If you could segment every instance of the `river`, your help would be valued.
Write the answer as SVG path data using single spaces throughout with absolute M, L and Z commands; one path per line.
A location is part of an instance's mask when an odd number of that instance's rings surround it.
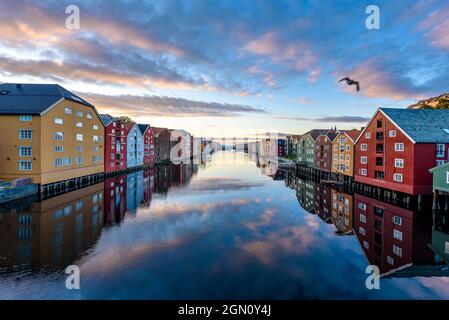
M 270 167 L 258 167 L 247 154 L 226 151 L 214 154 L 210 162 L 194 165 L 165 166 L 108 179 L 101 183 L 39 202 L 32 198 L 2 206 L 0 210 L 0 299 L 449 299 L 449 281 L 447 260 L 449 256 L 449 223 L 447 215 L 433 215 L 430 210 L 415 212 L 360 195 L 347 193 L 317 183 L 270 171 Z M 80 290 L 67 290 L 65 269 L 69 264 L 80 267 Z M 381 274 L 379 289 L 366 289 L 367 265 L 377 265 Z

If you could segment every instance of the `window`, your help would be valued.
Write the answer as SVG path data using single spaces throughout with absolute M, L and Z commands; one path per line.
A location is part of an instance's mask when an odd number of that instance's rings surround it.
M 404 144 L 402 143 L 395 143 L 395 151 L 400 151 L 398 152 L 403 151 L 404 151 Z
M 360 234 L 365 236 L 366 234 L 365 228 L 361 227 L 359 227 L 359 232 Z
M 366 140 L 367 139 L 370 139 L 371 137 L 371 132 L 367 132 L 365 135 Z
M 382 128 L 383 122 L 382 124 L 382 120 L 378 119 L 380 120 L 377 120 L 376 125 L 377 128 Z
M 76 134 L 76 141 L 83 141 L 83 134 Z
M 76 149 L 77 152 L 83 152 L 84 151 L 84 147 L 82 146 L 77 146 Z
M 334 145 L 334 151 L 338 151 L 338 145 Z
M 402 218 L 399 216 L 393 216 L 393 222 L 396 226 L 397 225 L 401 226 L 402 224 Z
M 383 145 L 384 144 L 376 144 L 376 153 L 380 153 L 379 154 L 383 153 L 384 150 Z
M 445 160 L 436 160 L 436 166 L 440 166 L 445 164 Z
M 398 256 L 401 257 L 402 257 L 402 248 L 399 247 L 395 245 L 393 245 L 393 253 Z
M 360 169 L 359 171 L 360 175 L 365 176 L 367 176 L 367 169 Z
M 394 265 L 394 260 L 391 256 L 387 256 L 387 263 L 391 265 Z
M 381 141 L 384 139 L 384 135 L 383 132 L 376 132 L 376 140 Z
M 81 128 L 83 128 L 83 122 L 76 122 L 76 127 Z
M 350 166 L 349 165 L 345 165 L 345 171 L 349 172 L 350 170 Z
M 62 132 L 54 132 L 54 140 L 59 141 L 65 140 L 64 139 L 64 133 Z
M 96 145 L 95 146 L 94 145 L 92 149 L 93 151 L 94 152 L 98 152 L 99 151 L 99 147 L 100 146 Z
M 437 149 L 436 154 L 437 152 L 437 157 L 444 157 L 445 151 L 445 145 L 443 144 L 437 144 Z
M 396 137 L 396 131 L 394 130 L 390 130 L 389 133 L 389 137 Z
M 66 165 L 72 165 L 72 158 L 68 157 L 70 158 L 64 158 L 64 165 L 68 166 Z
M 360 145 L 360 150 L 362 151 L 366 151 L 367 149 L 367 144 L 364 144 L 364 143 Z
M 54 152 L 63 152 L 64 150 L 63 146 L 55 146 L 54 148 Z
M 61 118 L 54 118 L 54 123 L 56 124 L 60 124 L 60 125 L 64 124 L 64 120 Z
M 99 141 L 99 137 L 95 135 L 93 137 L 93 142 L 98 142 Z
M 19 120 L 23 122 L 27 122 L 32 121 L 32 116 L 30 115 L 20 115 L 19 118 Z
M 398 173 L 395 173 L 393 176 L 393 180 L 397 182 L 403 182 L 403 175 Z
M 54 166 L 57 167 L 61 167 L 63 164 L 63 159 L 61 158 L 55 158 L 54 161 Z
M 362 156 L 360 160 L 361 164 L 367 164 L 368 159 L 367 158 L 366 156 Z
M 364 203 L 359 203 L 358 206 L 358 208 L 364 211 L 366 211 L 366 204 Z
M 335 161 L 338 160 L 338 155 L 336 154 L 334 154 L 334 159 Z
M 65 108 L 64 109 L 64 113 L 67 114 L 72 114 L 72 109 L 68 107 L 67 107 Z
M 375 179 L 378 179 L 383 180 L 384 178 L 384 172 L 382 171 L 375 171 Z
M 403 168 L 404 166 L 404 160 L 402 159 L 395 159 L 395 167 L 398 168 Z
M 346 145 L 346 151 L 350 151 L 350 145 Z
M 346 155 L 345 157 L 345 161 L 350 161 L 350 155 Z
M 81 165 L 84 164 L 84 157 L 80 156 L 76 157 L 76 163 L 77 165 Z
M 32 161 L 24 161 L 20 160 L 19 163 L 19 170 L 22 171 L 31 171 L 32 169 Z
M 92 126 L 93 130 L 98 130 L 99 126 L 98 128 L 98 125 L 94 125 Z
M 83 117 L 83 112 L 82 111 L 78 111 L 77 114 L 78 117 Z
M 23 129 L 19 130 L 19 139 L 24 140 L 31 140 L 32 138 L 32 130 L 30 129 Z
M 369 243 L 367 241 L 363 241 L 363 244 L 364 248 L 368 250 L 369 248 Z
M 403 235 L 401 231 L 394 229 L 393 232 L 393 237 L 398 240 L 401 241 L 403 240 Z
M 93 117 L 91 113 L 87 113 L 87 119 L 92 119 Z
M 376 166 L 382 166 L 383 164 L 383 158 L 381 157 L 376 157 Z
M 19 156 L 22 157 L 31 157 L 32 155 L 32 147 L 19 147 Z

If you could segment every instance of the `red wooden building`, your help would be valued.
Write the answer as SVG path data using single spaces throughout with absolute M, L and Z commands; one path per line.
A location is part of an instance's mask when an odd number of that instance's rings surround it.
M 431 241 L 432 217 L 416 213 L 410 210 L 406 209 L 378 200 L 366 197 L 358 194 L 354 194 L 354 231 L 370 264 L 378 266 L 382 277 L 394 274 L 399 276 L 402 273 L 409 276 L 413 274 L 414 265 L 432 265 L 435 257 L 429 247 Z
M 104 165 L 106 173 L 124 170 L 127 168 L 126 153 L 126 145 L 127 139 L 125 126 L 120 120 L 113 117 L 107 114 L 101 114 L 100 117 L 105 127 L 105 146 Z
M 432 176 L 429 169 L 447 162 L 448 158 L 449 136 L 449 110 L 437 109 L 401 109 L 379 108 L 355 142 L 355 181 L 412 195 L 427 194 L 432 193 Z
M 144 142 L 144 166 L 147 166 L 154 165 L 155 159 L 155 154 L 154 133 L 152 127 L 148 124 L 138 124 L 139 128 L 142 134 Z
M 339 135 L 337 131 L 332 130 L 324 133 L 318 136 L 316 140 L 315 161 L 314 167 L 323 171 L 331 172 L 332 166 L 332 143 L 337 135 Z

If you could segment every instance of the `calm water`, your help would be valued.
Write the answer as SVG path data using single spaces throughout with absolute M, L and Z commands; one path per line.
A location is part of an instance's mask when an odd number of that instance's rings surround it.
M 30 200 L 2 207 L 0 213 L 0 298 L 5 299 L 214 299 L 218 298 L 281 299 L 384 299 L 397 298 L 402 299 L 449 298 L 449 271 L 446 263 L 449 258 L 449 221 L 446 215 L 420 214 L 359 195 L 351 195 L 308 181 L 273 173 L 270 167 L 259 168 L 246 155 L 219 151 L 208 164 L 165 167 L 127 175 L 38 203 Z M 70 264 L 79 265 L 81 272 L 81 290 L 70 291 L 65 288 L 65 267 Z M 378 265 L 382 274 L 379 290 L 367 290 L 365 286 L 365 268 L 370 264 Z

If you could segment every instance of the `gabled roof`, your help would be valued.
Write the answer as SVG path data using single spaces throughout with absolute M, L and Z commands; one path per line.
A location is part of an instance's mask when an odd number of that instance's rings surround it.
M 94 108 L 94 106 L 78 96 L 57 84 L 25 84 L 5 83 L 0 85 L 0 114 L 21 114 L 40 115 L 52 106 L 61 100 L 65 99 L 85 105 Z
M 329 129 L 314 129 L 310 131 L 303 135 L 304 136 L 308 134 L 309 135 L 313 138 L 312 139 L 316 141 L 316 140 L 320 135 L 325 134 L 329 131 L 332 131 Z
M 352 142 L 355 142 L 361 134 L 362 130 L 353 129 L 351 130 L 343 130 L 339 131 L 339 134 L 344 134 L 351 139 Z
M 442 165 L 434 167 L 430 169 L 429 168 L 429 172 L 433 173 L 434 171 L 439 170 L 449 170 L 449 162 L 447 163 L 446 163 Z
M 155 136 L 157 136 L 162 132 L 166 130 L 169 131 L 167 130 L 169 129 L 165 128 L 152 127 L 153 131 Z
M 106 127 L 116 120 L 115 118 L 108 114 L 99 114 L 100 118 L 104 125 Z
M 404 109 L 380 108 L 379 110 L 391 121 L 399 128 L 415 143 L 449 143 L 449 110 L 445 109 Z
M 138 124 L 138 126 L 143 136 L 148 129 L 149 127 L 150 129 L 150 125 L 148 124 Z

